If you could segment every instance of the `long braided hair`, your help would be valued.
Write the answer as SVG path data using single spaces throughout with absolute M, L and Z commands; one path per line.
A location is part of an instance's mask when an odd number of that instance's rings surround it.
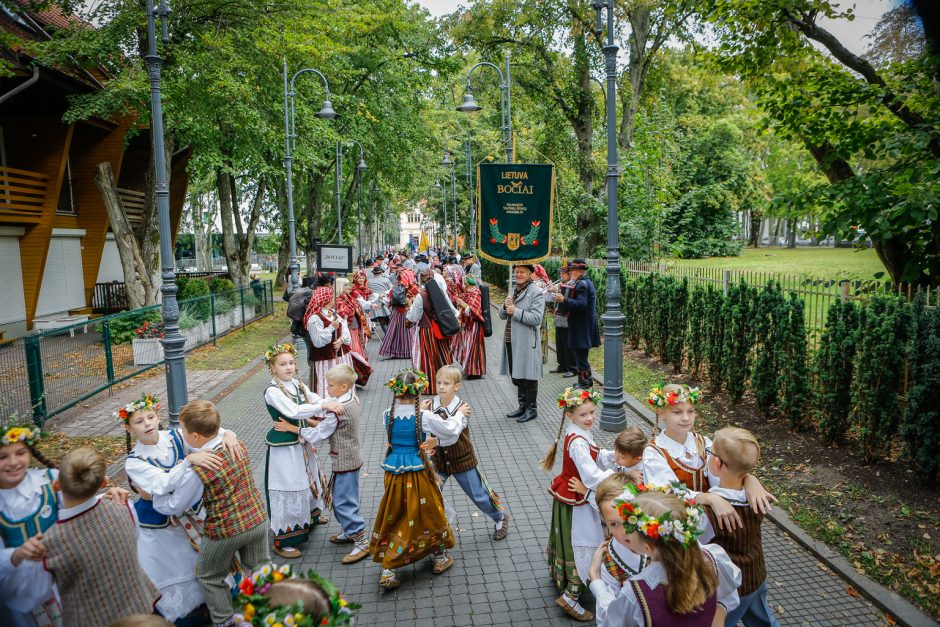
M 35 445 L 31 445 L 27 444 L 27 448 L 29 449 L 30 453 L 35 459 L 48 468 L 53 469 L 57 468 L 57 464 L 48 458 L 35 447 Z
M 542 461 L 540 463 L 540 468 L 546 471 L 551 471 L 555 461 L 558 445 L 564 432 L 567 415 L 570 410 L 566 407 L 562 412 L 559 428 L 555 439 Z

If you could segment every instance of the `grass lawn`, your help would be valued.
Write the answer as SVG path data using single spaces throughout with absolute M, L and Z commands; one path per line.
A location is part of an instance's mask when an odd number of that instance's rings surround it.
M 872 280 L 874 273 L 886 271 L 874 249 L 820 248 L 811 247 L 794 249 L 773 247 L 755 249 L 746 247 L 738 257 L 718 257 L 703 259 L 674 259 L 667 262 L 670 266 L 701 268 L 716 268 L 732 270 L 774 272 L 789 274 L 803 274 L 821 278 L 841 278 L 848 277 Z
M 231 332 L 217 340 L 216 346 L 209 344 L 194 351 L 187 356 L 187 368 L 198 370 L 235 370 L 241 368 L 263 353 L 266 348 L 289 334 L 289 322 L 286 316 L 287 304 L 277 296 L 274 301 L 274 313 L 248 325 L 244 329 Z

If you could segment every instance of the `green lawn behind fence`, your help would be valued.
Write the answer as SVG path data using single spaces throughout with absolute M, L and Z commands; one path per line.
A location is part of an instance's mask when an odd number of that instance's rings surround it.
M 794 249 L 773 247 L 775 248 L 745 248 L 739 257 L 715 257 L 703 259 L 673 259 L 667 261 L 667 265 L 700 268 L 719 268 L 723 270 L 736 270 L 809 275 L 820 278 L 846 278 L 873 279 L 875 274 L 886 270 L 873 249 L 799 247 Z

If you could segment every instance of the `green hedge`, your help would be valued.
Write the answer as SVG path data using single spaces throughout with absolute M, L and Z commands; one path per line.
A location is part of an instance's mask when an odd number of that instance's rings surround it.
M 659 274 L 634 274 L 622 271 L 622 310 L 625 316 L 624 341 L 630 346 L 708 382 L 714 391 L 725 390 L 734 403 L 750 393 L 763 415 L 782 414 L 793 429 L 818 429 L 825 443 L 837 443 L 849 432 L 858 433 L 867 464 L 887 457 L 892 443 L 900 436 L 905 442 L 905 454 L 933 478 L 940 472 L 940 407 L 933 396 L 940 387 L 940 314 L 936 306 L 927 307 L 923 296 L 911 303 L 898 296 L 878 296 L 861 305 L 841 300 L 831 304 L 818 351 L 809 351 L 804 302 L 797 294 L 788 294 L 774 281 L 761 288 L 743 283 L 730 285 L 725 293 L 721 288 L 688 284 L 687 280 Z M 598 291 L 598 313 L 603 313 L 606 275 L 602 267 L 588 271 Z M 905 370 L 909 370 L 910 393 L 905 397 Z

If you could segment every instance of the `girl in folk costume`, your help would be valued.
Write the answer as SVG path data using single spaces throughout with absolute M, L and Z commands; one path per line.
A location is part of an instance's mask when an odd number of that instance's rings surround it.
M 709 473 L 706 462 L 707 452 L 712 446 L 712 440 L 693 431 L 696 417 L 696 404 L 702 399 L 701 389 L 677 384 L 670 384 L 660 388 L 653 388 L 646 399 L 656 413 L 657 428 L 661 419 L 665 423 L 660 433 L 654 433 L 643 454 L 643 463 L 645 483 L 658 486 L 667 486 L 677 481 L 682 483 L 702 504 L 711 506 L 722 529 L 733 529 L 741 526 L 740 516 L 726 500 L 714 494 L 708 494 L 709 487 L 717 484 L 717 478 Z M 745 489 L 754 512 L 766 513 L 776 498 L 765 490 L 757 478 L 749 473 L 745 480 Z
M 355 613 L 362 606 L 347 601 L 333 582 L 321 577 L 312 569 L 305 573 L 286 564 L 279 567 L 272 563 L 261 567 L 242 581 L 239 594 L 235 601 L 236 612 L 233 617 L 233 626 L 266 627 L 272 625 L 307 627 L 323 625 L 329 627 L 355 624 Z
M 647 555 L 633 552 L 628 545 L 628 534 L 624 527 L 624 522 L 614 501 L 634 482 L 628 473 L 618 472 L 603 481 L 589 498 L 594 501 L 609 532 L 609 536 L 598 548 L 589 570 L 590 586 L 596 600 L 596 619 L 601 625 L 607 622 L 607 612 L 610 601 L 630 579 L 636 577 L 651 562 Z
M 461 324 L 460 332 L 451 337 L 451 353 L 454 364 L 462 364 L 465 350 L 463 341 L 465 328 L 463 322 L 466 305 L 462 299 L 465 293 L 462 268 L 455 264 L 444 266 L 442 271 L 448 297 L 458 311 L 458 320 Z
M 360 308 L 360 332 L 363 347 L 362 356 L 367 359 L 367 344 L 372 335 L 374 330 L 371 320 L 374 314 L 373 309 L 374 307 L 375 295 L 368 285 L 368 279 L 365 271 L 361 269 L 353 275 L 352 282 L 352 294 Z
M 350 332 L 351 340 L 350 349 L 366 360 L 366 346 L 369 336 L 368 320 L 359 299 L 353 293 L 353 287 L 350 281 L 344 278 L 339 278 L 336 282 L 336 311 L 346 322 Z
M 347 323 L 334 309 L 335 300 L 333 288 L 319 287 L 312 292 L 304 318 L 304 326 L 308 332 L 311 344 L 308 348 L 308 359 L 310 363 L 311 375 L 310 389 L 314 390 L 319 397 L 326 396 L 326 372 L 334 366 L 343 363 L 352 366 L 352 359 L 348 353 L 352 340 Z
M 624 542 L 630 550 L 648 560 L 646 567 L 638 574 L 632 577 L 614 594 L 599 580 L 592 581 L 591 589 L 596 596 L 599 610 L 597 624 L 601 627 L 672 625 L 678 627 L 723 624 L 725 614 L 739 605 L 738 589 L 742 573 L 722 548 L 715 544 L 701 545 L 697 542 L 704 516 L 702 509 L 682 486 L 676 483 L 677 488 L 660 488 L 628 484 L 622 494 L 613 501 L 621 520 Z
M 312 524 L 325 524 L 329 521 L 323 514 L 327 505 L 324 500 L 325 480 L 315 452 L 298 439 L 299 428 L 306 426 L 306 420 L 318 412 L 328 410 L 341 415 L 345 411 L 341 404 L 322 401 L 320 397 L 294 377 L 296 370 L 296 349 L 292 344 L 275 344 L 263 354 L 273 377 L 265 390 L 264 399 L 269 415 L 274 422 L 266 437 L 268 448 L 266 459 L 265 480 L 266 497 L 271 528 L 274 539 L 273 551 L 282 557 L 295 558 L 302 554 L 297 547 L 308 539 Z
M 457 336 L 462 346 L 459 361 L 468 379 L 478 379 L 486 374 L 486 353 L 483 322 L 484 316 L 482 309 L 482 294 L 476 279 L 473 275 L 467 274 L 464 278 L 465 288 L 459 302 L 454 301 L 461 311 L 461 333 Z
M 408 296 L 414 297 L 418 293 L 414 273 L 409 270 L 399 270 L 397 277 L 397 284 L 393 286 L 386 296 L 390 310 L 388 327 L 379 350 L 379 354 L 387 358 L 400 359 L 411 357 L 414 329 L 406 325 L 406 315 L 408 308 Z
M 439 337 L 436 332 L 436 312 L 426 289 L 422 287 L 419 292 L 412 300 L 406 317 L 407 321 L 417 329 L 413 343 L 412 361 L 414 369 L 426 373 L 429 380 L 429 393 L 436 394 L 436 372 L 441 366 L 452 363 L 451 338 Z M 446 305 L 453 309 L 453 305 L 446 296 L 446 284 L 441 276 L 432 272 L 426 264 L 419 264 L 419 277 L 424 285 L 430 281 L 436 281 L 445 295 Z M 454 309 L 455 317 L 458 312 Z
M 200 608 L 205 602 L 201 586 L 194 574 L 203 515 L 201 508 L 201 484 L 191 481 L 166 496 L 151 496 L 164 491 L 159 488 L 167 483 L 169 471 L 184 460 L 187 452 L 182 436 L 178 430 L 163 430 L 160 423 L 158 399 L 151 395 L 144 395 L 139 399 L 123 406 L 112 414 L 122 422 L 126 432 L 127 450 L 125 469 L 130 487 L 141 496 L 134 504 L 139 528 L 137 543 L 140 566 L 162 593 L 156 607 L 167 621 L 197 624 L 208 619 L 208 612 Z M 224 431 L 223 445 L 235 454 L 241 454 L 234 432 Z M 137 438 L 132 448 L 132 438 Z
M 601 471 L 596 462 L 599 450 L 590 432 L 595 419 L 595 408 L 600 399 L 599 392 L 568 387 L 557 399 L 563 413 L 557 437 L 541 464 L 542 469 L 549 470 L 553 467 L 559 442 L 564 434 L 562 472 L 555 477 L 549 490 L 553 497 L 552 521 L 547 552 L 551 574 L 560 594 L 555 603 L 571 617 L 582 622 L 593 620 L 594 616 L 578 602 L 584 591 L 588 570 L 595 552 L 604 539 L 598 512 L 590 505 L 584 496 L 573 491 L 568 482 L 577 477 L 589 490 L 596 490 L 602 481 L 611 475 L 612 471 Z M 565 421 L 571 421 L 566 430 Z
M 43 568 L 42 559 L 45 553 L 42 543 L 43 534 L 57 522 L 59 503 L 52 485 L 59 475 L 55 465 L 33 448 L 40 438 L 40 428 L 31 426 L 0 427 L 0 531 L 0 623 L 13 627 L 62 626 L 59 596 L 51 574 Z M 31 456 L 45 465 L 45 469 L 29 469 Z
M 446 550 L 454 546 L 454 537 L 446 518 L 443 498 L 436 474 L 425 450 L 436 444 L 433 439 L 427 440 L 418 416 L 421 396 L 429 384 L 425 374 L 411 370 L 405 370 L 389 381 L 388 386 L 394 393 L 394 401 L 384 417 L 388 440 L 388 449 L 382 466 L 385 471 L 384 492 L 377 512 L 369 549 L 373 560 L 381 564 L 383 569 L 379 582 L 381 589 L 393 589 L 400 585 L 395 569 L 431 555 L 434 575 L 442 573 L 455 563 Z

